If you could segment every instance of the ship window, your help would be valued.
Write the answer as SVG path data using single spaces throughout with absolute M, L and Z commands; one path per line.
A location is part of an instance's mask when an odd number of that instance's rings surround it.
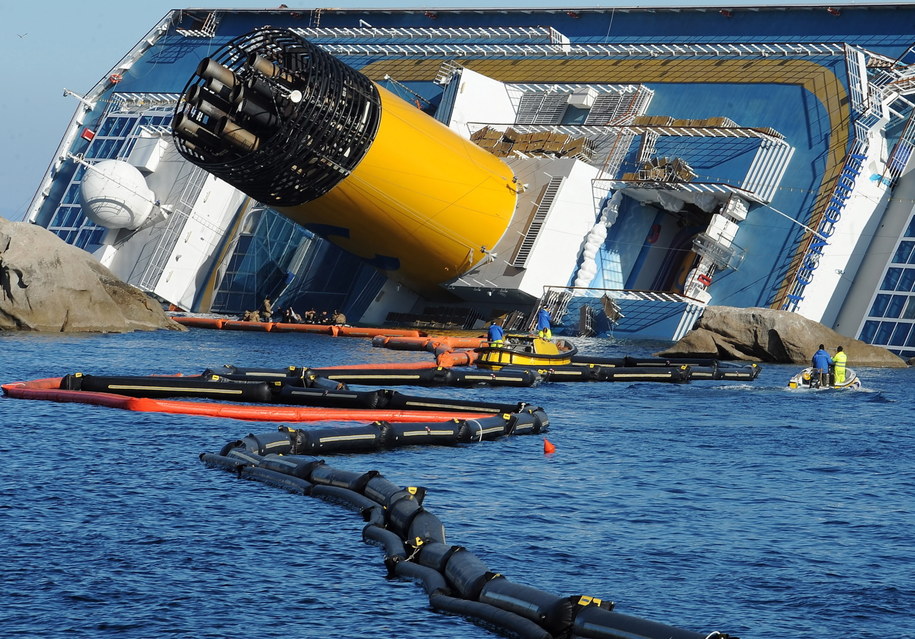
M 900 317 L 904 319 L 915 319 L 915 296 L 911 296 L 908 298 L 908 302 L 905 308 Z
M 569 106 L 566 110 L 563 116 L 562 123 L 564 125 L 581 125 L 585 124 L 587 118 L 590 110 Z
M 95 140 L 86 153 L 86 158 L 108 159 L 112 157 L 112 151 L 116 143 L 120 142 L 120 140 L 110 139 L 99 140 Z
M 103 123 L 96 136 L 109 136 L 114 125 L 117 119 L 113 117 L 107 117 Z
M 79 225 L 79 220 L 81 211 L 81 207 L 72 207 L 67 207 L 67 215 L 62 226 L 69 227 L 75 227 Z
M 915 245 L 915 241 L 902 241 L 897 248 L 892 261 L 895 263 L 900 263 L 904 264 L 909 262 L 909 259 L 912 254 L 912 250 Z
M 915 346 L 915 331 L 912 331 L 909 335 L 909 337 L 907 341 L 906 346 Z
M 888 343 L 888 341 L 896 327 L 896 322 L 881 322 L 873 341 L 874 344 L 884 345 Z
M 111 135 L 119 137 L 125 135 L 130 128 L 134 121 L 134 118 L 130 117 L 125 117 L 123 118 L 117 118 L 115 126 L 112 129 Z
M 76 239 L 72 242 L 77 247 L 85 249 L 89 235 L 89 231 L 85 228 L 79 230 L 76 235 Z
M 78 202 L 79 192 L 79 184 L 71 184 L 68 188 L 62 201 L 63 204 L 72 204 Z
M 905 305 L 908 296 L 898 295 L 893 295 L 884 316 L 887 317 L 896 318 L 900 317 L 902 310 Z
M 91 252 L 95 250 L 101 245 L 106 229 L 99 227 L 94 227 L 92 228 L 83 228 L 80 232 L 80 236 L 77 245 L 86 250 Z
M 911 291 L 915 282 L 915 269 L 910 268 L 908 269 L 903 269 L 896 287 L 896 291 L 904 291 L 906 292 Z
M 898 283 L 902 270 L 899 268 L 888 268 L 881 287 L 881 290 L 895 290 L 896 284 Z
M 48 227 L 50 228 L 58 229 L 72 227 L 76 219 L 79 208 L 70 206 L 63 206 L 58 209 Z
M 915 216 L 913 216 L 910 222 L 907 230 L 905 234 L 906 237 L 911 237 L 915 238 Z
M 873 338 L 880 323 L 876 321 L 870 320 L 865 322 L 858 339 L 867 343 L 873 343 Z
M 59 207 L 55 212 L 51 220 L 48 225 L 48 230 L 53 230 L 59 226 L 59 220 L 63 218 L 64 214 L 64 210 L 63 207 Z
M 905 343 L 912 325 L 907 323 L 900 322 L 897 327 L 889 341 L 889 344 L 893 346 L 903 346 Z
M 878 294 L 875 298 L 874 303 L 870 311 L 869 315 L 873 317 L 883 317 L 889 302 L 891 296 L 886 294 Z

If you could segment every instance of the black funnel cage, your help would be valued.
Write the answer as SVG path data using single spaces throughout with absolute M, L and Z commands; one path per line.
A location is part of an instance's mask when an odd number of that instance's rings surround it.
M 173 130 L 176 147 L 184 157 L 266 205 L 293 206 L 318 198 L 348 176 L 363 158 L 377 132 L 381 115 L 380 98 L 374 84 L 364 75 L 289 30 L 266 27 L 235 38 L 202 63 L 186 85 L 175 111 Z

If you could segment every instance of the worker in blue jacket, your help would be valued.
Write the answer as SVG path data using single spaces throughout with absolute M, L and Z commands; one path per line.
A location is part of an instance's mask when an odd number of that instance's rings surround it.
M 549 340 L 552 336 L 551 329 L 551 318 L 546 306 L 542 306 L 538 312 L 537 317 L 537 324 L 536 328 L 540 338 Z
M 833 361 L 832 357 L 825 349 L 824 345 L 820 343 L 819 349 L 812 357 L 813 374 L 812 379 L 818 379 L 817 386 L 829 386 L 829 381 L 828 377 L 830 365 Z
M 504 335 L 504 331 L 500 324 L 498 319 L 491 321 L 488 331 L 488 339 L 491 347 L 500 347 L 503 345 Z

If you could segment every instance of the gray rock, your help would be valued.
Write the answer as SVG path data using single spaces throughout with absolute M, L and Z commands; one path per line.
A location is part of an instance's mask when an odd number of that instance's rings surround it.
M 824 344 L 829 352 L 834 354 L 836 347 L 841 345 L 848 356 L 848 365 L 852 367 L 906 367 L 906 361 L 886 349 L 844 336 L 823 325 L 792 312 L 763 308 L 739 308 L 720 306 L 708 306 L 693 330 L 670 348 L 657 354 L 661 357 L 709 357 L 724 360 L 738 360 L 758 362 L 808 364 L 820 344 Z
M 23 222 L 13 222 L 0 217 L 0 330 L 22 330 L 56 332 L 122 332 L 163 329 L 187 330 L 167 316 L 159 303 L 144 293 L 120 280 L 89 254 L 66 243 L 44 228 Z

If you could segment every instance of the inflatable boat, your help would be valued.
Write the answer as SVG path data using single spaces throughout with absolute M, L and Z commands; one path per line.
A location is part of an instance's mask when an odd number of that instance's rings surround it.
M 563 339 L 548 340 L 532 335 L 509 334 L 501 345 L 494 343 L 488 343 L 481 347 L 474 349 L 478 354 L 476 366 L 498 370 L 505 366 L 540 367 L 571 365 L 573 356 L 577 354 L 577 348 L 569 342 Z
M 788 387 L 792 389 L 857 389 L 861 388 L 861 382 L 854 370 L 850 368 L 846 368 L 846 373 L 845 380 L 840 384 L 834 384 L 834 375 L 830 372 L 827 376 L 826 383 L 821 383 L 820 376 L 813 367 L 808 367 L 791 377 L 788 383 Z

